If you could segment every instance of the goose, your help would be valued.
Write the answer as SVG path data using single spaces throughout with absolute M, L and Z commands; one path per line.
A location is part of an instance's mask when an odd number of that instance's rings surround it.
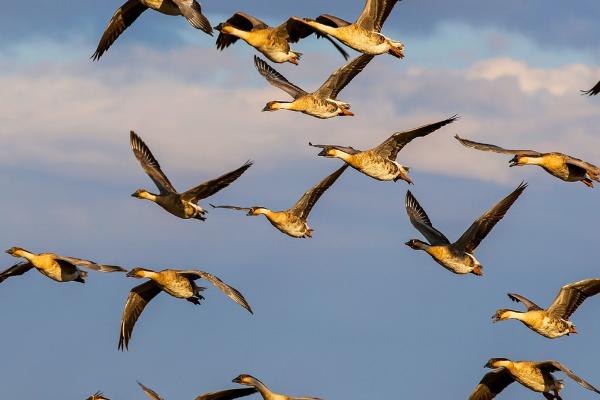
M 259 391 L 261 395 L 264 400 L 322 400 L 315 397 L 294 397 L 275 393 L 269 389 L 266 385 L 256 378 L 250 375 L 246 374 L 242 374 L 232 380 L 232 382 L 237 383 L 243 385 L 251 386 L 255 388 Z
M 72 257 L 61 256 L 54 253 L 42 253 L 36 254 L 19 247 L 12 247 L 5 252 L 14 257 L 27 259 L 26 261 L 17 264 L 0 273 L 0 283 L 8 278 L 21 275 L 34 268 L 47 277 L 57 282 L 68 282 L 72 281 L 84 283 L 88 273 L 77 267 L 82 267 L 102 272 L 126 272 L 127 270 L 119 266 L 99 264 L 91 261 Z
M 230 400 L 238 398 L 243 397 L 256 393 L 258 391 L 254 388 L 244 388 L 240 389 L 232 389 L 215 392 L 207 393 L 198 396 L 193 400 Z M 146 395 L 152 400 L 163 400 L 156 392 L 139 382 L 137 382 Z
M 457 274 L 466 274 L 471 273 L 479 276 L 483 275 L 483 267 L 473 254 L 475 250 L 481 242 L 504 216 L 508 210 L 526 188 L 527 184 L 522 182 L 516 189 L 487 211 L 469 227 L 457 241 L 452 243 L 439 231 L 434 227 L 426 213 L 411 192 L 407 191 L 405 203 L 407 213 L 412 224 L 430 243 L 426 243 L 418 239 L 412 239 L 404 244 L 415 250 L 422 250 L 426 252 L 438 263 L 450 271 Z
M 260 52 L 271 61 L 277 63 L 281 63 L 288 62 L 297 65 L 302 54 L 298 52 L 291 50 L 290 43 L 295 43 L 313 33 L 312 29 L 308 28 L 304 25 L 289 19 L 277 27 L 271 27 L 262 21 L 248 14 L 241 12 L 237 12 L 225 22 L 218 25 L 214 29 L 220 32 L 216 41 L 217 49 L 222 50 L 233 44 L 240 38 Z M 332 43 L 345 59 L 349 57 L 348 53 L 328 36 L 323 36 Z
M 117 9 L 106 27 L 95 52 L 91 57 L 94 61 L 99 60 L 117 39 L 142 13 L 148 9 L 152 9 L 166 15 L 179 16 L 184 16 L 194 28 L 199 29 L 212 36 L 212 28 L 210 23 L 207 18 L 203 15 L 200 4 L 195 0 L 127 0 L 121 7 Z
M 264 215 L 271 224 L 280 231 L 285 234 L 295 238 L 311 238 L 313 230 L 308 226 L 307 221 L 309 214 L 313 207 L 322 195 L 339 177 L 346 169 L 346 164 L 327 177 L 304 193 L 302 197 L 289 209 L 282 211 L 274 211 L 262 206 L 244 207 L 225 205 L 216 206 L 211 204 L 211 207 L 246 211 L 248 216 L 253 216 Z
M 599 182 L 600 168 L 594 165 L 576 158 L 558 152 L 542 153 L 532 150 L 511 150 L 502 148 L 494 145 L 476 142 L 460 138 L 457 134 L 455 138 L 466 147 L 472 148 L 483 151 L 490 151 L 503 154 L 515 154 L 509 163 L 509 167 L 527 165 L 537 165 L 541 167 L 547 172 L 555 177 L 567 182 L 575 182 L 580 181 L 590 188 L 594 187 L 592 180 Z
M 102 392 L 98 391 L 97 392 L 87 398 L 86 400 L 110 400 L 110 399 L 104 396 Z
M 133 288 L 129 294 L 122 314 L 118 350 L 127 350 L 135 323 L 148 303 L 159 293 L 164 292 L 176 298 L 184 299 L 196 305 L 200 305 L 200 300 L 205 299 L 200 293 L 206 288 L 197 286 L 195 280 L 203 279 L 211 283 L 238 304 L 252 314 L 253 312 L 250 306 L 243 296 L 239 291 L 223 282 L 218 278 L 210 273 L 198 270 L 185 270 L 165 269 L 161 271 L 154 271 L 141 267 L 135 267 L 126 276 L 140 279 L 145 278 L 150 280 Z
M 197 204 L 199 200 L 206 198 L 213 195 L 228 186 L 241 176 L 253 163 L 249 161 L 237 169 L 212 180 L 203 183 L 182 193 L 178 193 L 161 169 L 160 165 L 153 155 L 148 147 L 136 133 L 132 131 L 130 133 L 130 140 L 132 151 L 146 173 L 152 180 L 159 190 L 160 194 L 154 194 L 145 189 L 139 189 L 131 195 L 133 197 L 148 200 L 156 203 L 168 212 L 182 219 L 195 219 L 204 221 L 206 212 L 202 207 Z
M 409 131 L 399 132 L 395 133 L 376 147 L 364 151 L 358 150 L 348 146 L 328 145 L 313 144 L 309 142 L 309 146 L 324 149 L 317 155 L 329 158 L 339 158 L 352 167 L 366 175 L 380 181 L 394 181 L 403 180 L 410 184 L 414 183 L 408 176 L 409 167 L 404 166 L 396 162 L 397 154 L 406 145 L 416 138 L 425 136 L 458 119 L 456 115 L 445 120 L 422 126 Z
M 303 18 L 292 17 L 299 22 L 304 23 L 323 35 L 330 35 L 356 51 L 366 54 L 377 55 L 388 53 L 400 59 L 404 57 L 404 44 L 389 38 L 380 33 L 383 25 L 398 0 L 366 0 L 365 5 L 361 14 L 355 22 L 351 23 L 335 16 L 324 14 L 319 16 L 316 20 Z
M 523 296 L 513 293 L 508 294 L 509 298 L 514 301 L 523 303 L 527 307 L 527 311 L 522 312 L 506 309 L 497 310 L 492 318 L 494 322 L 502 321 L 510 319 L 515 319 L 520 321 L 532 330 L 545 337 L 552 339 L 571 334 L 577 333 L 575 325 L 568 319 L 587 298 L 600 293 L 600 279 L 594 278 L 571 283 L 562 287 L 554 301 L 547 309 L 543 309 Z
M 582 94 L 591 96 L 598 95 L 600 92 L 600 80 L 595 86 L 588 90 L 581 90 Z
M 580 385 L 587 389 L 600 394 L 598 390 L 590 384 L 575 374 L 569 369 L 559 362 L 552 360 L 538 362 L 532 361 L 514 361 L 504 358 L 493 358 L 488 361 L 484 367 L 494 369 L 494 370 L 486 374 L 471 394 L 468 400 L 489 400 L 495 398 L 502 390 L 515 381 L 533 391 L 542 393 L 546 400 L 562 400 L 559 392 L 563 389 L 564 385 L 563 381 L 555 378 L 551 373 L 561 371 Z
M 337 100 L 338 94 L 355 76 L 363 70 L 373 57 L 369 55 L 361 55 L 335 71 L 317 91 L 309 93 L 290 82 L 258 56 L 254 56 L 255 65 L 260 74 L 272 85 L 279 88 L 289 94 L 294 100 L 290 102 L 274 101 L 269 101 L 262 111 L 275 111 L 283 109 L 300 112 L 321 119 L 326 119 L 338 116 L 350 116 L 354 115 L 350 110 L 350 104 Z

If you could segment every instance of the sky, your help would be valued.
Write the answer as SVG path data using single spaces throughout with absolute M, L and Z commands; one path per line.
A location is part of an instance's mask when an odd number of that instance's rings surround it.
M 15 2 L 6 3 L 0 16 L 0 155 L 0 182 L 4 188 L 0 241 L 6 249 L 16 244 L 35 252 L 51 252 L 131 267 L 199 269 L 213 273 L 242 292 L 256 312 L 250 315 L 209 285 L 201 307 L 162 294 L 149 305 L 137 323 L 128 353 L 117 352 L 120 317 L 129 289 L 142 282 L 116 274 L 90 272 L 87 284 L 54 282 L 33 271 L 0 284 L 3 314 L 0 398 L 30 400 L 41 398 L 83 399 L 99 389 L 112 399 L 144 399 L 136 379 L 168 399 L 192 399 L 201 393 L 237 386 L 230 381 L 242 372 L 256 376 L 278 393 L 327 399 L 466 398 L 486 371 L 483 366 L 490 357 L 536 360 L 557 359 L 596 386 L 600 386 L 597 358 L 600 298 L 588 299 L 573 317 L 580 334 L 554 340 L 542 338 L 515 321 L 492 324 L 490 318 L 497 308 L 518 308 L 505 294 L 515 291 L 546 307 L 565 283 L 599 276 L 596 254 L 599 192 L 578 183 L 564 183 L 533 167 L 507 168 L 509 157 L 466 149 L 453 140 L 454 135 L 507 147 L 563 152 L 598 164 L 600 99 L 579 95 L 600 80 L 599 3 L 595 0 L 561 3 L 538 0 L 474 1 L 405 0 L 397 4 L 382 32 L 405 43 L 406 59 L 379 56 L 341 93 L 340 99 L 351 103 L 355 117 L 321 120 L 290 112 L 260 113 L 267 100 L 286 100 L 286 94 L 268 85 L 253 68 L 253 49 L 241 42 L 219 53 L 212 38 L 192 28 L 184 19 L 146 11 L 97 63 L 90 60 L 103 29 L 119 2 L 30 0 L 27 9 Z M 434 224 L 453 241 L 480 215 L 525 179 L 530 186 L 477 250 L 485 277 L 453 275 L 403 242 L 420 236 L 409 223 L 403 204 L 407 183 L 378 182 L 349 169 L 322 198 L 308 218 L 314 238 L 301 240 L 284 236 L 264 220 L 225 210 L 210 210 L 207 222 L 179 220 L 153 204 L 129 197 L 137 188 L 155 189 L 129 149 L 129 131 L 133 129 L 144 139 L 175 186 L 182 191 L 252 160 L 256 163 L 234 184 L 203 203 L 260 205 L 276 209 L 289 208 L 304 191 L 341 165 L 339 161 L 317 157 L 308 141 L 369 148 L 396 132 L 459 114 L 460 120 L 403 148 L 398 161 L 411 167 L 412 190 Z M 361 10 L 361 1 L 252 1 L 202 2 L 204 12 L 215 26 L 237 10 L 250 13 L 274 25 L 293 15 L 314 17 L 327 12 L 352 21 Z M 276 70 L 306 90 L 315 90 L 344 60 L 325 42 L 310 38 L 292 46 L 304 54 L 299 65 L 275 65 Z M 597 396 L 567 379 L 563 398 L 591 399 Z M 497 398 L 537 399 L 541 396 L 513 384 Z M 0 261 L 7 268 L 17 260 L 2 253 Z

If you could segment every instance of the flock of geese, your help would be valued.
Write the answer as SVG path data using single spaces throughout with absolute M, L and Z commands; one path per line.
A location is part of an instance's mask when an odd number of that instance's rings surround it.
M 382 26 L 398 0 L 367 0 L 363 10 L 353 24 L 333 15 L 323 14 L 314 19 L 292 17 L 275 28 L 250 15 L 240 12 L 214 27 L 219 33 L 215 46 L 221 51 L 242 39 L 272 62 L 298 64 L 302 54 L 291 49 L 290 45 L 313 34 L 328 41 L 347 59 L 346 46 L 362 54 L 337 70 L 315 92 L 307 92 L 289 81 L 261 58 L 254 56 L 254 63 L 258 71 L 269 83 L 290 95 L 293 101 L 269 101 L 262 111 L 292 110 L 321 119 L 352 115 L 350 104 L 337 99 L 339 93 L 376 55 L 389 54 L 400 59 L 404 57 L 404 44 L 381 34 Z M 123 310 L 119 332 L 118 350 L 128 350 L 135 324 L 149 302 L 161 292 L 197 305 L 203 300 L 204 287 L 198 286 L 197 280 L 209 282 L 251 314 L 252 309 L 242 293 L 210 273 L 194 269 L 154 271 L 143 266 L 131 269 L 50 253 L 34 253 L 19 247 L 11 247 L 6 253 L 25 260 L 0 273 L 0 282 L 34 269 L 56 282 L 85 282 L 89 273 L 81 268 L 107 273 L 126 272 L 126 277 L 147 280 L 130 291 Z M 408 168 L 397 161 L 398 153 L 414 139 L 426 136 L 458 120 L 456 116 L 409 130 L 395 133 L 370 150 L 358 150 L 350 146 L 308 143 L 319 150 L 318 156 L 342 159 L 343 165 L 305 192 L 295 204 L 287 210 L 275 211 L 263 206 L 209 205 L 214 208 L 244 211 L 249 216 L 263 215 L 279 231 L 294 238 L 310 238 L 313 231 L 307 223 L 310 212 L 320 198 L 350 166 L 368 177 L 381 181 L 403 181 L 413 185 Z M 412 239 L 404 243 L 411 248 L 424 251 L 436 262 L 453 273 L 483 276 L 483 267 L 473 252 L 527 188 L 527 183 L 523 183 L 482 215 L 454 243 L 434 227 L 426 212 L 409 190 L 406 194 L 405 203 L 408 219 L 427 241 Z M 135 190 L 133 197 L 154 202 L 170 214 L 183 219 L 206 220 L 206 209 L 198 204 L 233 183 L 253 165 L 249 160 L 238 168 L 183 192 L 177 192 L 149 148 L 139 135 L 130 131 L 130 146 L 141 167 L 154 183 L 159 193 L 143 189 Z M 492 358 L 484 366 L 493 370 L 485 375 L 470 396 L 469 400 L 489 400 L 515 381 L 549 399 L 561 400 L 560 392 L 564 384 L 553 376 L 552 372 L 562 372 L 585 388 L 600 394 L 600 391 L 557 361 L 514 361 L 503 358 Z M 586 298 L 600 293 L 600 278 L 592 278 L 564 285 L 552 304 L 545 310 L 519 294 L 509 293 L 509 299 L 524 304 L 526 312 L 500 308 L 492 317 L 494 322 L 515 319 L 540 335 L 550 339 L 577 333 L 575 326 L 569 319 Z M 214 30 L 196 0 L 129 0 L 114 13 L 104 32 L 92 59 L 99 60 L 126 29 L 148 8 L 167 15 L 182 15 L 194 27 L 212 36 Z M 580 182 L 590 187 L 599 182 L 600 168 L 590 163 L 559 152 L 544 153 L 532 150 L 513 150 L 461 138 L 457 134 L 456 140 L 465 147 L 512 155 L 509 166 L 538 165 L 555 177 L 567 182 Z M 244 374 L 232 379 L 234 383 L 251 387 L 230 389 L 199 395 L 195 400 L 228 400 L 259 393 L 265 400 L 319 400 L 312 397 L 294 397 L 273 392 L 257 378 Z M 153 400 L 161 400 L 156 392 L 138 382 L 145 394 Z M 600 94 L 600 83 L 582 93 L 589 95 Z M 98 391 L 87 400 L 109 400 Z

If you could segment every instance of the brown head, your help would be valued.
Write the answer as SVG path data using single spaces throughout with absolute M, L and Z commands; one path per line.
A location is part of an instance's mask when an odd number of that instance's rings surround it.
M 145 189 L 139 189 L 132 193 L 131 196 L 139 199 L 143 199 L 147 198 L 150 193 Z
M 415 250 L 423 250 L 430 246 L 426 243 L 418 239 L 412 239 L 407 242 L 404 244 Z
M 249 216 L 258 216 L 262 214 L 264 214 L 269 210 L 263 207 L 257 206 L 253 206 L 255 207 L 251 207 L 246 215 Z
M 26 251 L 26 250 L 20 247 L 19 247 L 14 246 L 9 249 L 5 251 L 8 254 L 15 257 L 19 257 L 19 254 L 22 252 Z
M 141 279 L 139 278 L 144 278 L 147 272 L 155 272 L 142 267 L 136 267 L 129 271 L 126 275 L 127 277 L 131 277 Z
M 248 374 L 240 374 L 240 375 L 233 379 L 232 382 L 244 385 L 253 386 L 254 386 L 256 381 L 258 381 L 257 379 Z
M 525 165 L 525 163 L 522 159 L 522 156 L 518 155 L 515 155 L 509 162 L 509 167 L 520 166 Z
M 509 359 L 505 358 L 491 358 L 485 365 L 484 367 L 493 369 L 502 367 L 511 362 Z
M 262 110 L 263 112 L 268 111 L 276 111 L 280 109 L 280 102 L 274 101 L 269 101 Z
M 509 319 L 508 313 L 510 312 L 514 312 L 513 310 L 507 309 L 498 309 L 492 317 L 492 322 L 495 323 L 501 321 L 503 321 Z

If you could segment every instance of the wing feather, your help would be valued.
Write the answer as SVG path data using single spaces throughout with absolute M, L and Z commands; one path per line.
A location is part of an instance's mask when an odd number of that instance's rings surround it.
M 149 388 L 144 385 L 138 381 L 138 384 L 146 395 L 151 399 L 154 400 L 163 400 L 156 392 Z
M 200 200 L 211 196 L 228 186 L 240 177 L 247 169 L 251 167 L 253 163 L 251 161 L 247 161 L 246 163 L 237 169 L 227 173 L 217 178 L 203 183 L 198 186 L 187 191 L 182 194 L 182 199 L 195 203 Z
M 581 90 L 582 94 L 591 96 L 598 95 L 600 92 L 600 80 L 595 86 L 588 90 Z
M 339 177 L 347 168 L 349 164 L 344 164 L 343 166 L 328 176 L 304 193 L 294 206 L 288 210 L 290 212 L 302 219 L 306 220 L 310 212 L 316 203 L 323 194 Z
M 462 138 L 455 134 L 455 137 L 463 146 L 472 148 L 483 151 L 491 151 L 496 153 L 507 154 L 516 154 L 530 156 L 539 156 L 542 154 L 533 150 L 519 150 L 505 149 L 495 145 L 483 143 L 476 142 Z
M 510 373 L 506 368 L 499 368 L 501 369 L 494 370 L 484 375 L 484 376 L 475 389 L 468 398 L 468 400 L 491 400 L 509 385 L 514 382 L 514 379 Z
M 542 308 L 538 306 L 538 305 L 521 295 L 513 293 L 507 293 L 508 297 L 513 301 L 518 302 L 522 302 L 520 303 L 524 304 L 528 311 L 538 310 L 542 310 Z
M 427 214 L 410 191 L 407 191 L 405 199 L 405 204 L 406 210 L 412 225 L 428 240 L 431 245 L 443 245 L 450 244 L 450 241 L 441 232 L 434 228 Z
M 197 396 L 194 400 L 230 400 L 238 398 L 243 397 L 256 393 L 258 389 L 251 387 L 253 388 L 248 388 L 232 389 L 215 392 L 207 393 Z
M 398 0 L 366 0 L 365 6 L 361 14 L 357 19 L 356 24 L 366 30 L 380 32 L 383 24 L 391 12 Z
M 21 275 L 35 267 L 28 261 L 25 262 L 17 263 L 4 271 L 0 273 L 0 283 L 7 279 L 7 278 Z
M 130 131 L 130 140 L 132 151 L 146 173 L 152 180 L 160 191 L 161 195 L 168 194 L 172 194 L 176 193 L 176 190 L 163 172 L 159 164 L 148 147 L 144 142 L 134 131 Z
M 295 85 L 290 82 L 282 75 L 273 68 L 263 60 L 257 56 L 254 56 L 255 65 L 259 73 L 272 85 L 286 92 L 295 99 L 302 96 L 308 94 L 304 90 Z
M 188 21 L 194 28 L 199 29 L 212 36 L 213 32 L 213 29 L 209 21 L 206 17 L 202 12 L 201 5 L 195 0 L 172 0 L 178 7 L 181 13 Z
M 127 350 L 129 341 L 131 338 L 135 323 L 148 303 L 157 295 L 161 292 L 160 287 L 153 281 L 148 281 L 133 288 L 129 294 L 124 308 L 121 320 L 120 334 L 118 348 L 120 350 Z
M 203 279 L 211 283 L 225 294 L 235 302 L 244 308 L 252 314 L 253 314 L 252 308 L 241 293 L 236 289 L 226 284 L 221 280 L 217 277 L 207 272 L 202 271 L 198 270 L 184 270 L 179 273 L 191 279 Z
M 596 295 L 600 292 L 600 279 L 596 278 L 592 278 L 568 284 L 562 287 L 552 304 L 548 309 L 549 313 L 564 319 L 568 319 L 587 298 Z
M 373 58 L 374 55 L 362 54 L 340 68 L 333 73 L 315 93 L 320 97 L 332 99 L 336 99 L 338 95 L 350 82 L 354 77 L 362 71 Z
M 69 263 L 75 266 L 85 267 L 86 268 L 101 272 L 127 272 L 127 270 L 119 266 L 112 265 L 98 264 L 92 261 L 73 257 L 55 255 L 55 258 Z
M 575 374 L 575 373 L 565 366 L 559 362 L 554 360 L 548 360 L 537 364 L 538 368 L 551 372 L 561 371 L 565 373 L 568 377 L 572 379 L 580 385 L 585 388 L 600 394 L 600 391 L 583 379 Z

